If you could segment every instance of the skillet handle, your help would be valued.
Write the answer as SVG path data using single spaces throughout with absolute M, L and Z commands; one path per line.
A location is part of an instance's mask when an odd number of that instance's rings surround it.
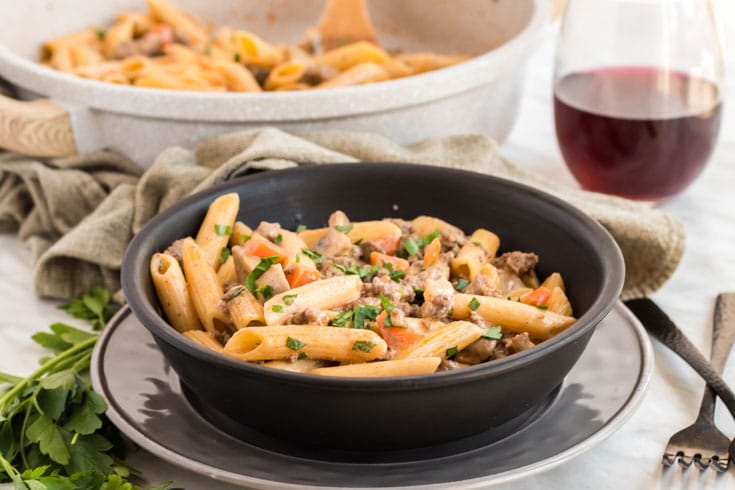
M 41 99 L 30 101 L 20 101 L 0 94 L 0 147 L 19 153 L 31 156 L 44 157 L 60 157 L 73 155 L 77 154 L 77 146 L 73 133 L 70 115 L 66 109 L 50 99 Z

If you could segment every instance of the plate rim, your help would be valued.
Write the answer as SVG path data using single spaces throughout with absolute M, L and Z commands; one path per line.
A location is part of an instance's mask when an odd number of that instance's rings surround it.
M 638 341 L 641 360 L 641 368 L 634 388 L 621 408 L 593 433 L 582 441 L 553 456 L 533 463 L 490 475 L 464 480 L 427 484 L 402 486 L 368 487 L 308 485 L 270 480 L 222 469 L 189 458 L 159 443 L 140 431 L 126 420 L 124 415 L 116 411 L 116 404 L 108 399 L 104 385 L 100 377 L 101 365 L 101 357 L 113 332 L 133 312 L 128 305 L 124 305 L 110 321 L 98 339 L 92 354 L 90 375 L 93 388 L 105 399 L 107 406 L 106 416 L 130 440 L 152 454 L 180 468 L 224 482 L 239 486 L 247 485 L 254 488 L 267 489 L 302 489 L 315 490 L 325 488 L 351 490 L 372 490 L 377 487 L 383 490 L 415 490 L 419 488 L 436 489 L 449 487 L 469 490 L 507 483 L 547 471 L 579 456 L 605 440 L 616 432 L 633 416 L 642 401 L 650 383 L 654 368 L 652 343 L 642 324 L 619 299 L 614 305 L 614 309 L 622 314 L 633 331 Z

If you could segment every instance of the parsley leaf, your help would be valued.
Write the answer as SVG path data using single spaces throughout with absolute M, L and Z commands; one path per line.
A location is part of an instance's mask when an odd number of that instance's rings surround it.
M 479 307 L 480 306 L 480 302 L 476 299 L 478 298 L 473 297 L 471 301 L 469 303 L 469 307 L 472 311 L 476 311 Z
M 266 302 L 269 299 L 273 296 L 273 288 L 269 285 L 264 285 L 257 287 L 255 293 L 258 294 L 262 295 L 262 296 Z
M 233 56 L 233 61 L 237 62 L 238 64 L 241 60 L 241 57 L 239 53 L 235 52 Z
M 418 253 L 419 249 L 419 245 L 417 243 L 412 237 L 408 237 L 405 241 L 404 246 L 406 252 L 407 252 L 409 256 L 414 256 Z
M 340 313 L 334 317 L 332 321 L 332 325 L 338 327 L 345 327 L 350 320 L 352 319 L 353 315 L 353 310 L 349 310 Z
M 446 355 L 447 360 L 448 359 L 454 356 L 458 353 L 458 349 L 457 346 L 453 346 L 449 348 L 448 348 L 445 353 Z
M 367 341 L 355 341 L 353 345 L 352 350 L 366 352 L 370 352 L 375 346 L 375 344 L 371 342 Z
M 282 313 L 284 310 L 283 306 L 279 305 L 273 305 L 272 307 L 272 311 L 278 313 Z
M 287 294 L 289 295 L 284 295 L 282 299 L 283 299 L 284 304 L 289 306 L 293 304 L 294 300 L 298 295 L 296 294 Z
M 289 336 L 286 341 L 286 346 L 290 349 L 296 351 L 300 350 L 301 349 L 307 345 L 303 342 L 297 339 L 293 338 Z
M 493 340 L 500 340 L 502 337 L 502 330 L 500 326 L 492 326 L 487 328 L 487 329 L 482 335 L 482 337 Z
M 383 321 L 383 326 L 392 326 L 391 319 L 390 321 L 391 314 L 394 308 L 394 306 L 390 301 L 385 295 L 381 294 L 380 297 L 381 304 L 383 308 L 386 313 L 386 317 Z
M 282 242 L 283 238 L 282 234 L 279 233 L 275 238 L 274 241 L 275 244 L 278 245 Z
M 294 232 L 299 233 L 307 229 L 306 225 L 302 224 L 299 224 Z
M 320 264 L 324 262 L 324 257 L 319 253 L 314 251 L 307 248 L 302 248 L 302 252 L 308 257 L 313 260 L 316 264 Z
M 220 254 L 219 265 L 223 265 L 228 259 L 231 255 L 231 249 L 227 247 L 223 247 Z
M 59 308 L 65 311 L 73 317 L 84 320 L 90 324 L 96 330 L 101 329 L 114 314 L 115 310 L 112 305 L 109 291 L 101 286 L 94 286 L 90 292 L 66 304 L 59 305 Z
M 214 224 L 214 228 L 216 235 L 221 236 L 231 235 L 232 229 L 230 225 Z
M 307 354 L 304 352 L 300 352 L 297 357 L 298 360 L 303 360 L 308 358 Z
M 389 278 L 395 282 L 399 283 L 398 282 L 405 277 L 405 271 L 403 270 L 396 270 L 394 271 L 389 273 Z
M 463 278 L 460 278 L 457 282 L 455 288 L 457 291 L 461 291 L 465 289 L 469 284 L 470 283 L 467 279 Z
M 342 233 L 347 234 L 353 229 L 353 225 L 354 224 L 350 223 L 346 225 L 336 225 L 334 228 L 338 231 Z
M 365 325 L 365 320 L 372 320 L 374 321 L 379 313 L 379 308 L 371 305 L 359 305 L 353 309 L 353 324 L 354 328 L 361 329 L 367 328 Z
M 432 242 L 434 239 L 439 237 L 440 236 L 440 232 L 437 228 L 434 232 L 421 238 L 418 243 L 419 246 L 425 246 Z
M 257 291 L 255 282 L 274 264 L 279 260 L 279 256 L 271 256 L 273 257 L 262 258 L 256 266 L 248 275 L 245 281 L 245 285 L 250 292 L 255 295 L 259 291 Z
M 541 310 L 548 310 L 548 306 L 544 305 L 535 305 L 536 307 L 537 308 Z

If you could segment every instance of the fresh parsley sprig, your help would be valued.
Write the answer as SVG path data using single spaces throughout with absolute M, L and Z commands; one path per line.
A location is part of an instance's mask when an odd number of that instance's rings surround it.
M 40 366 L 25 378 L 0 372 L 0 482 L 11 481 L 16 490 L 139 490 L 137 486 L 128 480 L 129 469 L 119 463 L 121 447 L 113 442 L 121 439 L 116 429 L 104 416 L 106 405 L 103 399 L 92 390 L 88 377 L 91 354 L 99 335 L 61 323 L 54 323 L 48 332 L 38 332 L 31 337 L 34 341 L 53 352 L 54 356 L 43 359 Z M 97 287 L 88 293 L 62 307 L 71 315 L 88 322 L 95 328 L 103 327 L 115 311 L 108 290 Z M 163 490 L 171 487 L 170 482 L 155 486 L 153 490 Z

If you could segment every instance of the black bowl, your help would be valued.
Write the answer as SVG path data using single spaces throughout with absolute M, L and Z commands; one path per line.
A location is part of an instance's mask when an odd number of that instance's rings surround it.
M 189 197 L 152 219 L 131 242 L 122 265 L 122 287 L 134 314 L 151 333 L 200 411 L 213 423 L 233 435 L 248 434 L 253 429 L 284 440 L 314 446 L 356 450 L 414 448 L 443 443 L 488 430 L 497 439 L 520 426 L 557 387 L 580 356 L 596 326 L 612 308 L 621 291 L 624 277 L 623 257 L 611 236 L 596 222 L 568 204 L 537 190 L 499 178 L 459 170 L 406 164 L 376 163 L 317 166 L 266 172 L 235 180 Z M 310 227 L 324 226 L 329 213 L 340 208 L 354 221 L 393 217 L 412 218 L 422 214 L 440 217 L 470 232 L 480 226 L 491 230 L 501 237 L 501 250 L 534 251 L 541 257 L 538 269 L 542 276 L 555 271 L 562 272 L 578 321 L 563 332 L 532 349 L 499 360 L 456 371 L 381 379 L 329 378 L 266 368 L 218 355 L 186 339 L 165 322 L 149 274 L 150 255 L 165 248 L 177 238 L 195 234 L 213 198 L 232 191 L 240 194 L 240 219 L 254 226 L 261 220 L 276 221 L 292 229 L 302 223 Z

